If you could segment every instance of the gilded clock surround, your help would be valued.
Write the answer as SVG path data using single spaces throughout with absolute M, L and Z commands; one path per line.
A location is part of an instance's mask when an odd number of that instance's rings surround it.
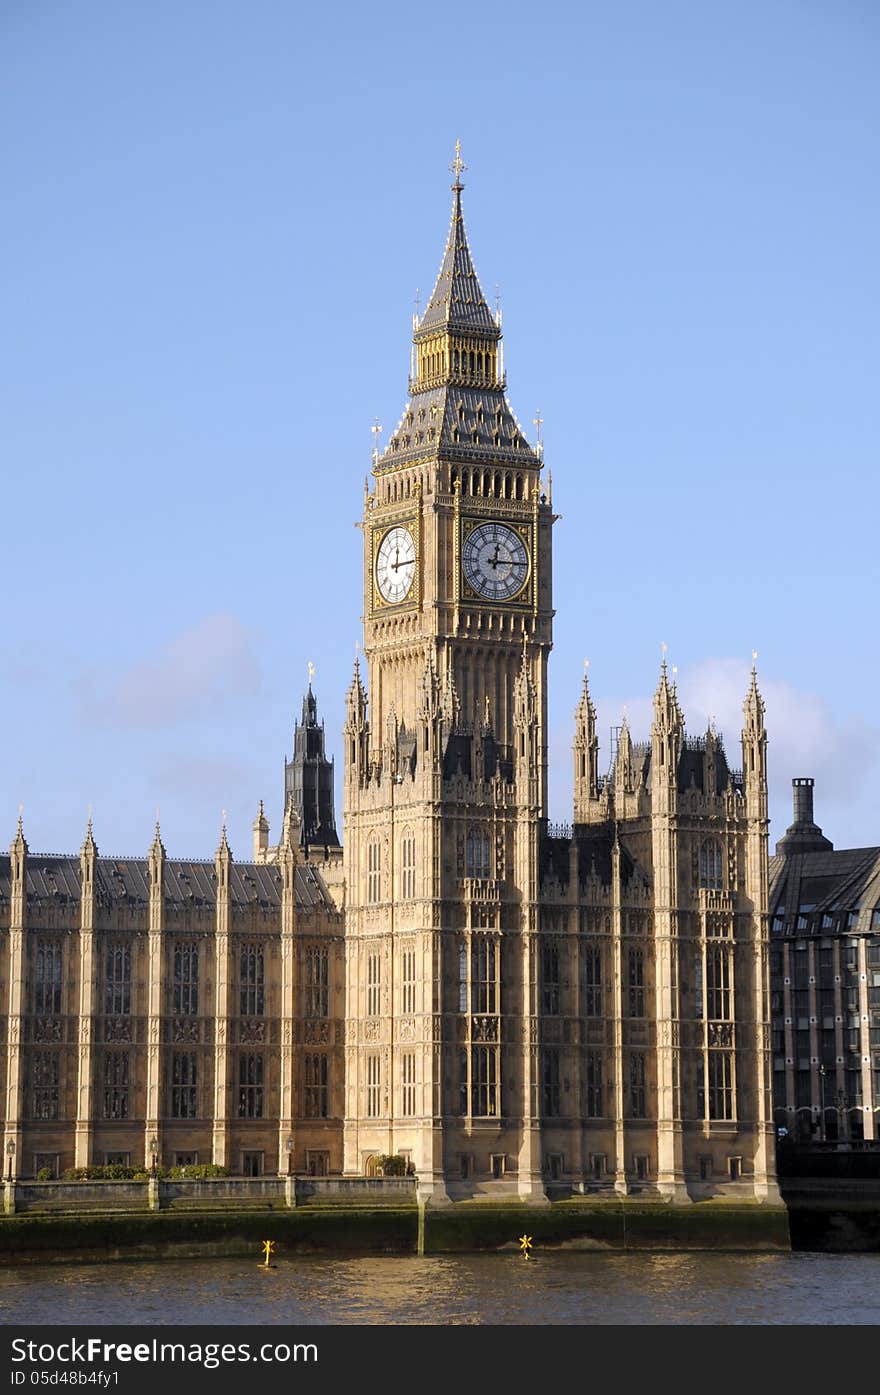
M 370 527 L 370 586 L 371 610 L 374 615 L 391 612 L 395 613 L 418 609 L 421 601 L 421 527 L 420 510 L 413 513 L 411 503 L 408 512 L 402 515 L 389 512 Z M 382 595 L 377 578 L 377 566 L 379 551 L 385 538 L 396 528 L 406 528 L 413 541 L 415 561 L 412 583 L 405 597 L 400 600 L 388 600 Z
M 485 606 L 506 608 L 513 607 L 529 610 L 533 608 L 534 601 L 532 581 L 533 567 L 534 528 L 532 524 L 524 524 L 513 518 L 501 518 L 493 511 L 482 517 L 460 516 L 458 538 L 460 599 L 465 602 Z M 521 585 L 515 593 L 508 597 L 492 597 L 476 590 L 468 579 L 463 558 L 464 550 L 468 537 L 477 529 L 495 523 L 512 531 L 523 544 L 527 561 L 526 574 Z

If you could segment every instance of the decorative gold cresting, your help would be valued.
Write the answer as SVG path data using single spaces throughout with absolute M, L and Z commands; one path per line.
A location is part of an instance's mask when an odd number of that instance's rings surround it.
M 455 155 L 453 161 L 450 165 L 450 171 L 455 175 L 455 181 L 452 187 L 454 190 L 459 191 L 464 187 L 459 176 L 468 169 L 461 157 L 461 144 L 460 139 L 457 139 L 455 145 Z

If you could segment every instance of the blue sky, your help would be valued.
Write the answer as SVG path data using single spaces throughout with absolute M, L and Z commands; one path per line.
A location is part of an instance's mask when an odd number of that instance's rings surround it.
M 20 801 L 33 850 L 75 850 L 91 803 L 102 852 L 144 853 L 157 807 L 171 854 L 211 856 L 225 806 L 234 854 L 249 857 L 251 822 L 261 796 L 277 833 L 284 768 L 310 658 L 330 746 L 336 753 L 361 610 L 360 510 L 375 417 L 390 431 L 404 406 L 413 298 L 431 289 L 449 224 L 449 161 L 458 136 L 467 165 L 464 214 L 486 295 L 501 287 L 510 403 L 528 429 L 539 407 L 554 490 L 556 642 L 551 662 L 551 817 L 569 817 L 571 718 L 587 655 L 604 738 L 626 703 L 635 735 L 646 736 L 662 641 L 668 643 L 691 733 L 715 716 L 735 763 L 751 649 L 756 648 L 770 736 L 772 843 L 789 821 L 791 777 L 814 774 L 818 819 L 838 847 L 880 842 L 877 607 L 880 12 L 872 0 L 767 0 L 463 5 L 454 0 L 427 16 L 411 5 L 154 2 L 147 6 L 7 0 L 0 13 L 2 165 L 0 395 L 4 593 L 0 836 L 11 840 Z

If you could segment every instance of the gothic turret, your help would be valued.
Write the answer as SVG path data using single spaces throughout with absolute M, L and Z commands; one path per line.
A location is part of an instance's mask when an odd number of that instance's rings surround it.
M 573 746 L 574 756 L 574 818 L 576 823 L 585 821 L 587 804 L 598 799 L 598 740 L 596 732 L 596 710 L 589 691 L 586 663 L 581 697 L 575 712 L 575 729 Z
M 317 845 L 327 847 L 340 846 L 335 824 L 334 787 L 334 762 L 326 757 L 324 723 L 318 721 L 317 702 L 311 687 L 311 665 L 309 684 L 302 703 L 301 721 L 295 724 L 292 760 L 285 762 L 285 809 L 292 803 L 300 819 L 300 837 L 303 846 Z

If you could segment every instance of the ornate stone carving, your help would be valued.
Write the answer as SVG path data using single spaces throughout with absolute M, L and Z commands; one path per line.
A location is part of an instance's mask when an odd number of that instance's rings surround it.
M 476 1042 L 494 1042 L 498 1040 L 498 1018 L 493 1016 L 473 1017 L 471 1024 L 471 1039 Z
M 415 1022 L 413 1018 L 408 1017 L 400 1019 L 399 1030 L 399 1040 L 408 1042 L 415 1040 Z
M 266 1039 L 266 1024 L 264 1019 L 246 1019 L 241 1021 L 239 1031 L 239 1039 L 241 1043 L 264 1043 Z
M 377 1019 L 366 1019 L 363 1023 L 363 1037 L 364 1041 L 372 1043 L 378 1042 L 379 1038 L 379 1023 Z
M 105 1020 L 104 1027 L 104 1042 L 131 1042 L 131 1021 L 126 1018 L 118 1017 Z
M 325 1019 L 307 1019 L 304 1024 L 304 1040 L 306 1044 L 329 1044 L 330 1038 L 330 1023 Z
M 62 1038 L 62 1021 L 58 1018 L 37 1018 L 34 1022 L 33 1038 L 35 1042 L 60 1042 Z M 85 1018 L 82 1023 L 83 1028 L 87 1026 Z
M 708 1042 L 710 1046 L 723 1047 L 730 1047 L 732 1044 L 732 1025 L 728 1023 L 709 1023 L 708 1028 Z
M 172 1025 L 172 1040 L 176 1043 L 200 1042 L 200 1027 L 198 1021 L 181 1018 L 175 1018 Z

